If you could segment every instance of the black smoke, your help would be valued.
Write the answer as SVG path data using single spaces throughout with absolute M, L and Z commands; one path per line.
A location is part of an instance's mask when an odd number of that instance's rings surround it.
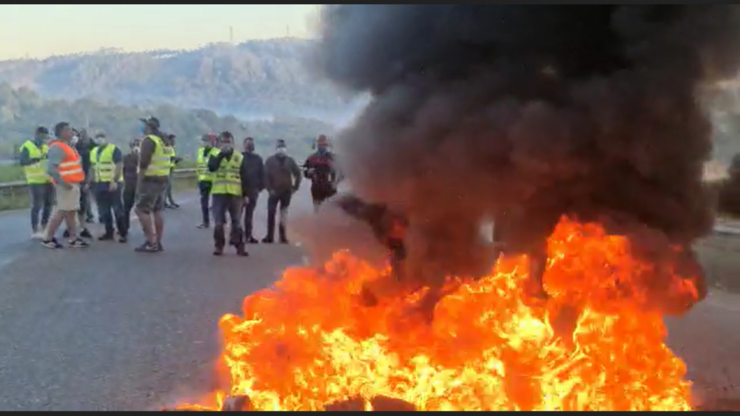
M 736 5 L 676 6 L 378 5 L 331 5 L 323 10 L 321 39 L 316 62 L 331 80 L 353 90 L 373 93 L 373 102 L 336 141 L 345 174 L 358 195 L 374 202 L 384 202 L 409 214 L 412 225 L 409 247 L 411 260 L 427 270 L 419 274 L 470 274 L 488 255 L 478 238 L 480 219 L 505 210 L 511 217 L 513 244 L 524 251 L 543 242 L 560 216 L 565 213 L 586 220 L 608 218 L 616 223 L 641 225 L 660 232 L 672 243 L 687 245 L 712 229 L 713 215 L 702 179 L 703 164 L 711 155 L 711 126 L 698 98 L 704 84 L 735 75 L 738 66 L 740 21 Z

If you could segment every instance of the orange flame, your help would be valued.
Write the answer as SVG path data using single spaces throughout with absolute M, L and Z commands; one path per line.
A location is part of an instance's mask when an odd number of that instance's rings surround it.
M 527 306 L 523 291 L 528 265 L 526 257 L 500 258 L 490 275 L 476 281 L 448 281 L 454 289 L 436 307 L 432 325 L 420 321 L 411 311 L 420 297 L 420 293 L 387 299 L 373 307 L 360 306 L 356 298 L 365 282 L 385 277 L 386 271 L 377 270 L 346 252 L 339 252 L 321 269 L 289 268 L 276 287 L 249 296 L 243 301 L 244 318 L 226 314 L 220 321 L 226 346 L 222 357 L 231 375 L 230 395 L 247 395 L 256 410 L 321 410 L 329 403 L 360 397 L 368 400 L 379 395 L 404 400 L 423 410 L 690 410 L 690 382 L 684 380 L 685 366 L 663 343 L 666 333 L 660 312 L 645 307 L 645 295 L 634 279 L 654 267 L 631 256 L 627 238 L 609 235 L 597 224 L 580 224 L 564 218 L 548 241 L 548 265 L 544 280 L 550 299 L 541 306 Z M 672 289 L 696 299 L 696 290 L 690 281 L 674 275 Z

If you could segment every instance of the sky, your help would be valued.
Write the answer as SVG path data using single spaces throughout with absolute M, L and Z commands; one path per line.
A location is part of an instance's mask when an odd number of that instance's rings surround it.
M 293 37 L 312 37 L 319 7 L 315 5 L 0 5 L 0 60 L 22 58 L 43 58 L 48 56 L 93 51 L 103 48 L 120 48 L 130 52 L 157 49 L 192 49 L 209 43 L 229 41 L 229 26 L 233 27 L 235 42 L 256 39 L 283 37 L 288 34 Z

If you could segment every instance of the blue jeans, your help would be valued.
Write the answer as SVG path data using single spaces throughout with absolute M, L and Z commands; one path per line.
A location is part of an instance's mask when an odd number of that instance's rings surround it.
M 114 233 L 114 220 L 115 218 L 116 228 L 120 236 L 126 236 L 128 232 L 123 213 L 122 200 L 122 184 L 119 184 L 115 191 L 103 190 L 96 191 L 96 199 L 98 206 L 99 214 L 104 225 L 106 234 L 111 235 Z
M 53 208 L 55 197 L 54 187 L 52 183 L 48 183 L 46 184 L 33 184 L 29 185 L 29 191 L 31 199 L 31 224 L 34 230 L 38 227 L 39 223 L 44 228 L 47 225 Z M 39 222 L 39 214 L 41 214 L 41 218 Z

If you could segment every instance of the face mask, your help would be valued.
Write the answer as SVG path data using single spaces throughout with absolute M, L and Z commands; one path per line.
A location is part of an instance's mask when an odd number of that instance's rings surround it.
M 102 138 L 97 138 L 96 140 L 98 144 L 98 145 L 102 146 L 107 144 L 107 140 L 108 139 L 100 137 Z
M 227 152 L 232 150 L 232 144 L 228 143 L 224 143 L 222 144 L 221 145 L 221 150 Z
M 139 153 L 140 149 L 140 147 L 138 146 L 136 146 L 132 148 L 132 151 L 135 153 Z
M 285 147 L 278 147 L 276 150 L 277 155 L 285 156 L 284 155 L 286 154 L 287 150 L 287 148 Z
M 318 147 L 318 153 L 321 154 L 326 154 L 328 150 L 326 147 Z
M 77 136 L 73 136 L 70 141 L 72 145 L 76 145 L 79 141 L 79 137 Z
M 246 146 L 246 151 L 250 152 L 254 152 L 255 148 L 256 147 L 252 144 L 250 144 Z

